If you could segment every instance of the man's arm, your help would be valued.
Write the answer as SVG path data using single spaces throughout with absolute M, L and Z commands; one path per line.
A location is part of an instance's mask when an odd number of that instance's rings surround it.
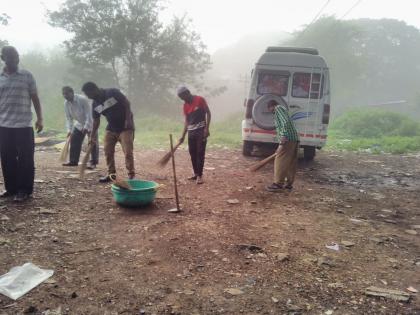
M 210 136 L 209 127 L 210 129 L 211 116 L 211 112 L 208 106 L 206 106 L 206 126 L 204 132 L 204 137 L 206 138 Z
M 123 104 L 125 112 L 125 129 L 130 130 L 134 130 L 134 124 L 133 115 L 131 109 L 130 103 L 126 97 L 124 97 Z
M 71 116 L 70 110 L 68 104 L 67 106 L 67 102 L 65 102 L 65 110 L 66 124 L 67 132 L 68 132 L 67 136 L 68 138 L 71 134 L 73 129 L 73 118 Z
M 93 144 L 97 143 L 98 139 L 97 138 L 97 132 L 99 128 L 100 124 L 100 118 L 95 117 L 94 119 L 93 117 L 93 124 L 89 143 L 93 143 Z
M 35 123 L 35 128 L 38 133 L 42 131 L 43 129 L 43 120 L 42 109 L 39 98 L 37 93 L 32 93 L 31 95 L 31 99 L 34 106 L 35 111 L 37 116 L 37 119 Z
M 83 132 L 86 133 L 87 133 L 92 130 L 93 119 L 92 116 L 92 108 L 88 100 L 84 98 L 82 101 L 83 103 L 83 107 L 85 119 L 85 123 L 83 127 Z
M 183 143 L 185 139 L 186 134 L 188 129 L 188 123 L 186 118 L 185 116 L 184 125 L 184 126 L 181 138 L 179 139 L 179 143 Z

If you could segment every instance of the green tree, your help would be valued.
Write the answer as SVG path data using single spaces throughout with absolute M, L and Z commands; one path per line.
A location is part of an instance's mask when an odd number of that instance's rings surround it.
M 289 44 L 299 46 L 310 46 L 318 48 L 322 56 L 324 56 L 331 70 L 331 79 L 333 101 L 336 112 L 341 112 L 346 108 L 357 105 L 373 104 L 399 100 L 412 100 L 417 92 L 420 79 L 420 60 L 418 56 L 420 52 L 420 31 L 416 28 L 408 25 L 404 22 L 391 19 L 374 20 L 370 19 L 362 19 L 345 21 L 336 19 L 332 17 L 324 17 L 308 27 L 304 30 L 295 33 Z
M 3 13 L 1 14 L 0 15 L 0 26 L 7 26 L 9 22 L 10 17 L 7 14 Z M 6 45 L 8 45 L 8 42 L 9 41 L 0 39 L 0 48 Z
M 72 38 L 65 42 L 68 55 L 75 64 L 84 69 L 90 69 L 94 74 L 100 66 L 110 72 L 109 79 L 118 86 L 126 90 L 130 99 L 135 106 L 141 105 L 150 109 L 160 109 L 172 99 L 173 89 L 181 82 L 199 85 L 199 75 L 210 67 L 209 57 L 199 35 L 190 29 L 189 21 L 185 17 L 175 18 L 169 25 L 165 26 L 159 21 L 158 13 L 161 8 L 159 0 L 66 0 L 58 11 L 49 12 L 50 25 L 62 28 L 73 34 Z

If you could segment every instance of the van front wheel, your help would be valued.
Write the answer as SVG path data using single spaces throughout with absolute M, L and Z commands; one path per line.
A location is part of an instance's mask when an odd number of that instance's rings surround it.
M 304 159 L 307 161 L 312 161 L 314 158 L 316 154 L 316 148 L 311 146 L 307 147 L 304 147 Z
M 244 156 L 251 156 L 253 149 L 254 145 L 253 142 L 249 141 L 243 141 L 243 145 L 242 152 Z

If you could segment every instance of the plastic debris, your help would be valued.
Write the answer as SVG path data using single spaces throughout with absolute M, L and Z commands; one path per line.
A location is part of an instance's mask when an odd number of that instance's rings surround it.
M 9 272 L 1 276 L 0 277 L 0 293 L 14 300 L 16 300 L 43 282 L 52 276 L 54 272 L 53 270 L 48 270 L 42 269 L 31 263 L 25 263 L 24 265 L 20 266 L 13 267 Z

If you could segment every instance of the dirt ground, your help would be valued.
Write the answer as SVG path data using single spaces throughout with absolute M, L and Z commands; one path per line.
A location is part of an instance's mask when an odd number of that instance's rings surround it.
M 243 158 L 238 150 L 210 150 L 207 158 L 204 185 L 198 186 L 185 179 L 191 174 L 187 151 L 182 150 L 176 155 L 183 213 L 171 214 L 166 211 L 175 206 L 170 168 L 158 169 L 155 165 L 163 151 L 142 151 L 135 155 L 140 178 L 154 180 L 163 185 L 154 204 L 144 209 L 124 209 L 114 204 L 109 186 L 97 183 L 98 176 L 104 171 L 103 160 L 97 172 L 89 174 L 83 182 L 75 178 L 77 170 L 61 167 L 58 161 L 59 153 L 50 148 L 37 147 L 36 189 L 33 201 L 20 205 L 2 200 L 0 206 L 0 274 L 6 273 L 11 267 L 30 262 L 55 271 L 53 277 L 15 302 L 0 294 L 0 314 L 300 314 L 420 314 L 419 292 L 407 303 L 366 296 L 365 289 L 370 286 L 407 291 L 410 286 L 420 291 L 420 155 L 399 156 L 325 152 L 319 154 L 314 162 L 300 162 L 295 190 L 290 193 L 268 193 L 263 188 L 272 180 L 272 164 L 260 171 L 252 174 L 245 169 L 260 158 Z M 338 251 L 325 247 L 335 243 L 339 245 Z M 119 169 L 123 174 L 122 158 L 119 152 Z

